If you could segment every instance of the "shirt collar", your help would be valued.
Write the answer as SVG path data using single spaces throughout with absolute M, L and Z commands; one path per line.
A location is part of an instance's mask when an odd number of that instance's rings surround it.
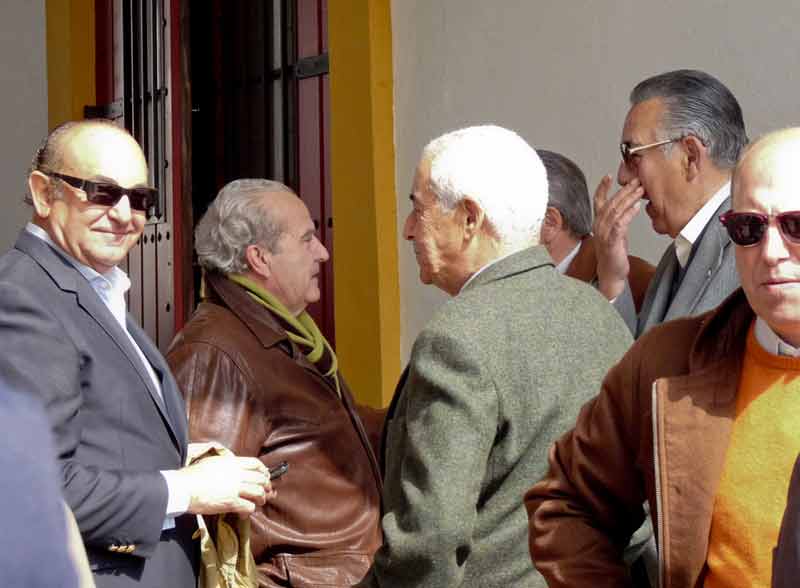
M 675 248 L 676 256 L 681 267 L 684 268 L 688 262 L 692 248 L 695 242 L 699 237 L 713 216 L 715 212 L 730 193 L 730 182 L 728 182 L 717 191 L 701 208 L 683 228 L 675 240 Z
M 560 274 L 564 274 L 573 260 L 577 255 L 581 247 L 583 241 L 579 241 L 573 249 L 569 252 L 565 258 L 564 258 L 557 264 L 555 268 Z
M 109 289 L 122 295 L 129 290 L 131 283 L 126 273 L 116 266 L 104 274 L 98 272 L 92 268 L 80 262 L 65 252 L 61 247 L 56 244 L 45 230 L 39 226 L 29 222 L 25 228 L 27 232 L 40 239 L 46 243 L 63 257 L 96 289 L 98 286 L 104 289 Z
M 800 350 L 782 340 L 761 317 L 757 317 L 755 328 L 755 337 L 759 344 L 770 354 L 794 357 L 800 357 Z

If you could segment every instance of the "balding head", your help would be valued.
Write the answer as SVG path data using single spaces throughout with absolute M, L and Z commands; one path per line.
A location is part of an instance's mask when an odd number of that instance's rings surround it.
M 28 179 L 28 188 L 34 209 L 33 222 L 45 230 L 56 245 L 77 261 L 101 273 L 105 273 L 122 261 L 141 234 L 146 221 L 146 210 L 132 209 L 130 195 L 119 188 L 148 188 L 148 171 L 146 161 L 140 146 L 128 132 L 108 121 L 91 120 L 67 123 L 58 127 L 48 135 L 35 155 Z M 116 190 L 117 198 L 113 202 L 90 198 L 90 194 L 111 193 Z M 105 193 L 103 186 L 111 186 Z
M 75 132 L 80 130 L 103 129 L 109 132 L 118 132 L 130 136 L 127 130 L 106 119 L 89 119 L 91 120 L 69 121 L 61 124 L 54 128 L 41 142 L 32 159 L 28 174 L 36 170 L 58 171 L 62 166 L 65 151 L 69 148 L 70 138 L 74 136 Z M 32 204 L 31 196 L 28 192 L 25 199 L 27 203 Z
M 734 171 L 732 182 L 732 193 L 734 200 L 734 207 L 739 185 L 743 186 L 757 176 L 763 178 L 774 176 L 779 176 L 784 179 L 796 172 L 796 178 L 800 178 L 800 167 L 798 163 L 800 159 L 800 127 L 794 127 L 775 131 L 765 135 L 752 143 L 743 153 Z M 800 209 L 800 202 L 796 208 Z
M 796 224 L 793 218 L 778 218 L 781 213 L 800 210 L 800 165 L 800 128 L 791 128 L 768 134 L 751 145 L 744 153 L 734 172 L 732 189 L 734 213 L 751 213 L 746 217 L 738 216 L 747 221 L 742 230 L 743 236 L 761 238 L 750 246 L 736 245 L 736 262 L 743 289 L 753 310 L 785 341 L 795 346 L 800 346 L 800 244 L 791 235 Z M 765 218 L 769 223 L 763 231 Z

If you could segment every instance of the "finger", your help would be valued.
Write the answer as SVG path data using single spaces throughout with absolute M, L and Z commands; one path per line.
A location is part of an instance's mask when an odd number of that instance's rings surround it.
M 594 193 L 594 210 L 596 217 L 607 201 L 607 196 L 611 185 L 612 179 L 610 175 L 606 174 L 600 181 Z
M 234 500 L 231 505 L 227 512 L 240 513 L 246 516 L 255 512 L 256 504 L 252 501 L 241 498 Z
M 260 459 L 255 457 L 237 457 L 238 464 L 242 469 L 247 470 L 259 472 L 268 477 L 268 469 Z
M 619 219 L 619 225 L 625 228 L 625 236 L 627 236 L 627 227 L 636 215 L 640 210 L 642 206 L 642 200 L 637 200 L 631 207 L 627 209 L 623 215 Z
M 260 506 L 262 506 L 266 501 L 268 493 L 271 488 L 267 490 L 264 486 L 258 485 L 244 485 L 240 487 L 239 493 L 239 497 L 252 502 Z
M 249 470 L 241 470 L 239 473 L 239 481 L 242 483 L 265 486 L 269 483 L 269 475 L 265 472 L 263 473 L 259 471 Z
M 614 223 L 624 214 L 630 210 L 644 195 L 644 190 L 638 182 L 635 180 L 620 189 L 611 200 L 607 204 L 602 216 L 607 222 Z
M 627 244 L 628 228 L 631 222 L 641 208 L 641 201 L 636 201 L 633 205 L 617 218 L 615 223 L 610 228 L 608 236 L 609 236 L 608 243 L 614 243 L 620 241 L 624 244 Z

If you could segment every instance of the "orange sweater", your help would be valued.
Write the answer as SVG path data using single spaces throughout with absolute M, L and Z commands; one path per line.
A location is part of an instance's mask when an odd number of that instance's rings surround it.
M 747 346 L 738 393 L 735 419 L 713 510 L 707 562 L 709 569 L 704 586 L 710 588 L 769 587 L 771 580 L 772 551 L 776 544 L 780 525 L 786 502 L 789 480 L 795 460 L 800 450 L 800 358 L 770 355 L 758 344 L 752 326 L 748 335 Z

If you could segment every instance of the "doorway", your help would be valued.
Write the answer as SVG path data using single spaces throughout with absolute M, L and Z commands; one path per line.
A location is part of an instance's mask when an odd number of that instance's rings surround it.
M 188 115 L 191 126 L 191 198 L 192 218 L 197 222 L 222 186 L 236 178 L 267 178 L 283 182 L 296 191 L 308 207 L 321 240 L 333 257 L 333 228 L 329 165 L 329 114 L 326 0 L 211 0 L 191 3 L 189 15 L 189 80 L 191 111 Z M 333 346 L 334 342 L 333 260 L 322 266 L 320 276 L 321 300 L 307 309 Z M 199 292 L 200 271 L 192 255 L 192 270 L 195 292 Z

